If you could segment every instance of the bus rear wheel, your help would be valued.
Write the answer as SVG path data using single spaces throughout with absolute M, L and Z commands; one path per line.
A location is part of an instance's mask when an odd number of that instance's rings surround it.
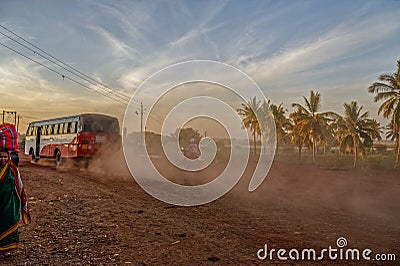
M 61 152 L 58 150 L 57 149 L 55 156 L 55 158 L 56 166 L 60 166 L 61 164 L 62 159 L 61 156 Z
M 33 162 L 37 162 L 38 160 L 33 149 L 32 148 L 30 152 L 31 156 L 31 161 Z

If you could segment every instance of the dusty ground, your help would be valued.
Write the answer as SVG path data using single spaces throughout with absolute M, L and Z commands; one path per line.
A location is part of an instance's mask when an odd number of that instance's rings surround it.
M 97 171 L 79 170 L 69 167 L 56 168 L 48 165 L 30 163 L 28 158 L 23 157 L 20 169 L 29 200 L 33 223 L 28 226 L 21 226 L 21 248 L 9 259 L 0 259 L 0 265 L 200 265 L 250 265 L 255 264 L 310 265 L 311 261 L 281 261 L 276 258 L 273 262 L 266 260 L 262 261 L 257 258 L 257 251 L 267 244 L 269 249 L 313 248 L 319 251 L 330 246 L 336 248 L 336 239 L 344 236 L 348 242 L 347 248 L 370 249 L 375 253 L 396 253 L 397 263 L 369 261 L 350 262 L 354 265 L 399 265 L 400 256 L 400 172 L 392 170 L 351 170 L 329 169 L 280 160 L 275 161 L 267 179 L 259 189 L 252 193 L 246 192 L 249 178 L 248 173 L 230 193 L 212 203 L 197 207 L 177 207 L 159 201 L 146 194 L 129 175 L 122 161 L 116 163 L 118 170 L 102 163 Z M 347 261 L 325 259 L 312 264 L 346 265 Z

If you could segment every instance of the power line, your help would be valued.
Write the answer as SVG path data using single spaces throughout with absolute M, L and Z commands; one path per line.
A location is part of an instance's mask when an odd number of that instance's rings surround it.
M 107 88 L 110 92 L 118 94 L 121 98 L 130 99 L 130 97 L 129 96 L 119 92 L 117 92 L 113 89 L 103 83 L 96 80 L 82 72 L 70 65 L 57 58 L 49 53 L 45 51 L 36 45 L 30 42 L 24 38 L 7 28 L 1 25 L 0 26 L 0 27 L 4 29 L 10 33 L 16 36 L 22 40 L 40 51 L 65 66 L 71 69 L 80 74 L 81 75 L 78 75 L 70 70 L 69 70 L 50 59 L 37 52 L 23 44 L 19 42 L 13 38 L 1 32 L 0 33 L 4 36 L 10 39 L 24 47 L 28 49 L 42 57 L 70 72 L 89 82 L 91 81 L 97 84 L 91 84 L 96 85 L 100 85 L 105 88 Z M 80 77 L 82 76 L 86 78 L 84 78 Z
M 129 103 L 141 106 L 143 109 L 142 103 L 134 99 L 130 99 L 130 97 L 122 93 L 116 91 L 111 88 L 103 83 L 99 82 L 96 80 L 57 58 L 24 38 L 11 30 L 1 25 L 0 26 L 1 28 L 12 34 L 38 50 L 41 52 L 39 52 L 24 44 L 12 37 L 0 31 L 0 34 L 32 52 L 36 55 L 38 55 L 75 76 L 95 86 L 102 90 L 100 91 L 92 88 L 83 83 L 60 72 L 14 49 L 0 42 L 0 45 L 39 65 L 60 76 L 86 88 L 99 94 L 113 100 L 125 105 Z M 162 118 L 156 114 L 149 114 L 149 117 L 161 123 L 164 122 Z M 48 57 L 44 56 L 45 53 Z M 43 54 L 39 53 L 42 52 Z
M 70 80 L 71 81 L 86 88 L 95 92 L 101 94 L 101 95 L 113 100 L 125 105 L 129 103 L 129 100 L 125 100 L 117 97 L 118 96 L 112 95 L 114 98 L 100 91 L 94 89 L 70 77 L 65 75 L 58 71 L 53 69 L 50 67 L 18 51 L 0 42 L 0 46 L 1 45 L 10 50 L 27 59 L 43 67 L 56 74 L 61 76 L 64 79 Z M 155 114 L 149 114 L 149 117 L 161 123 L 163 122 L 162 118 L 159 116 Z
M 56 65 L 61 68 L 67 71 L 73 75 L 84 80 L 89 83 L 93 85 L 97 86 L 104 91 L 108 93 L 112 94 L 116 97 L 124 100 L 128 100 L 131 98 L 126 95 L 119 92 L 114 91 L 113 89 L 102 83 L 97 81 L 73 67 L 67 64 L 48 53 L 40 48 L 12 31 L 1 25 L 0 27 L 6 30 L 24 41 L 50 57 L 50 58 L 47 57 L 15 39 L 8 35 L 0 31 L 0 34 L 20 45 L 25 48 Z M 55 59 L 53 60 L 49 58 Z
M 67 79 L 73 82 L 86 88 L 102 95 L 118 102 L 125 105 L 127 102 L 121 100 L 121 99 L 110 97 L 110 95 L 105 94 L 100 91 L 94 89 L 80 82 L 61 73 L 56 70 L 55 70 L 48 66 L 43 64 L 36 60 L 31 58 L 20 52 L 0 42 L 0 46 L 1 45 L 10 50 L 31 61 L 42 66 L 43 67 L 59 75 L 64 79 Z
M 33 119 L 37 119 L 37 120 L 41 119 L 41 118 L 33 116 L 26 115 L 22 114 L 20 117 L 22 118 L 20 119 L 24 118 Z

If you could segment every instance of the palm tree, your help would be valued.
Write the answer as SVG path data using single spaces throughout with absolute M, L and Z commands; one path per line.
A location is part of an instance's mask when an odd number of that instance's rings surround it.
M 338 117 L 338 131 L 337 131 L 339 142 L 339 148 L 342 149 L 349 148 L 353 150 L 354 154 L 354 160 L 353 166 L 356 167 L 357 157 L 358 153 L 367 149 L 372 149 L 373 139 L 381 139 L 380 133 L 380 128 L 379 124 L 376 120 L 368 118 L 369 112 L 362 113 L 363 106 L 358 106 L 357 102 L 353 101 L 349 104 L 344 102 L 345 116 L 343 117 Z
M 390 139 L 392 141 L 396 141 L 396 140 L 400 139 L 400 125 L 399 123 L 395 123 L 393 118 L 387 127 L 388 131 L 386 133 L 386 137 Z M 396 150 L 397 150 L 396 161 L 396 165 L 398 165 L 400 149 L 400 144 L 398 140 L 396 143 L 395 151 Z
M 380 106 L 378 110 L 378 114 L 383 114 L 383 117 L 388 119 L 391 118 L 391 122 L 392 128 L 400 128 L 400 59 L 397 62 L 397 73 L 389 74 L 383 74 L 378 77 L 379 81 L 375 82 L 368 87 L 368 92 L 376 94 L 374 98 L 374 102 L 380 101 L 384 101 Z M 399 166 L 400 146 L 400 135 L 397 129 L 397 135 L 395 134 L 392 139 L 396 141 L 397 150 L 395 166 Z
M 289 119 L 285 116 L 285 112 L 288 110 L 283 108 L 283 103 L 280 103 L 278 106 L 274 104 L 270 103 L 270 100 L 268 100 L 268 103 L 264 101 L 260 108 L 262 112 L 263 115 L 267 115 L 269 113 L 268 109 L 269 110 L 271 111 L 275 122 L 276 134 L 277 138 L 276 147 L 276 152 L 278 152 L 279 146 L 279 142 L 284 142 L 287 136 L 287 131 L 290 126 L 290 122 Z
M 311 146 L 311 142 L 308 137 L 309 136 L 305 135 L 300 132 L 300 127 L 298 126 L 301 120 L 306 119 L 303 114 L 299 111 L 298 111 L 291 113 L 289 116 L 291 120 L 289 120 L 288 129 L 289 132 L 288 135 L 290 142 L 298 147 L 298 152 L 299 160 L 301 160 L 302 149 L 303 145 Z
M 237 109 L 238 114 L 243 117 L 242 118 L 243 126 L 248 129 L 249 129 L 253 136 L 254 148 L 254 154 L 256 154 L 256 137 L 261 135 L 261 131 L 259 123 L 257 117 L 256 113 L 259 112 L 260 106 L 260 101 L 257 101 L 255 96 L 254 98 L 250 99 L 250 101 L 241 104 L 242 107 Z
M 320 108 L 321 100 L 321 95 L 317 92 L 311 91 L 309 100 L 303 96 L 305 101 L 306 105 L 305 107 L 297 103 L 293 103 L 292 105 L 296 110 L 292 115 L 293 119 L 295 123 L 294 128 L 294 132 L 300 136 L 296 137 L 305 141 L 307 139 L 311 141 L 312 151 L 312 155 L 313 161 L 315 160 L 316 146 L 318 143 L 325 142 L 330 138 L 332 138 L 332 132 L 330 132 L 328 125 L 330 121 L 331 121 L 338 116 L 336 113 L 330 112 L 319 112 Z

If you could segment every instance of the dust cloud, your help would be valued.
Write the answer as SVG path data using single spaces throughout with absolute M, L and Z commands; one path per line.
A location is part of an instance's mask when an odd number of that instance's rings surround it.
M 102 176 L 103 178 L 110 179 L 125 180 L 132 179 L 132 177 L 127 166 L 123 153 L 122 147 L 117 147 L 113 146 L 109 147 L 103 146 L 94 157 L 90 159 L 88 165 L 87 170 Z
M 257 163 L 257 157 L 251 157 L 242 177 L 230 192 L 217 201 L 227 201 L 253 217 L 270 221 L 274 221 L 281 226 L 295 227 L 296 234 L 316 235 L 322 241 L 324 237 L 331 237 L 330 241 L 335 241 L 332 236 L 344 236 L 350 239 L 368 239 L 373 236 L 375 245 L 379 245 L 389 251 L 396 251 L 400 234 L 400 182 L 398 170 L 364 169 L 333 169 L 308 163 L 282 158 L 275 159 L 266 179 L 258 189 L 253 192 L 248 192 L 248 186 Z M 171 164 L 163 154 L 149 156 L 157 170 L 170 181 L 181 185 L 192 186 L 205 184 L 215 179 L 223 172 L 227 165 L 229 157 L 219 154 L 209 167 L 197 172 L 188 172 L 177 168 Z M 121 148 L 104 148 L 97 156 L 90 161 L 88 171 L 92 172 L 104 180 L 127 180 L 135 182 L 129 171 Z M 54 161 L 39 160 L 42 165 L 55 165 Z M 68 160 L 60 169 L 71 166 Z M 362 243 L 352 243 L 356 246 L 362 246 Z

